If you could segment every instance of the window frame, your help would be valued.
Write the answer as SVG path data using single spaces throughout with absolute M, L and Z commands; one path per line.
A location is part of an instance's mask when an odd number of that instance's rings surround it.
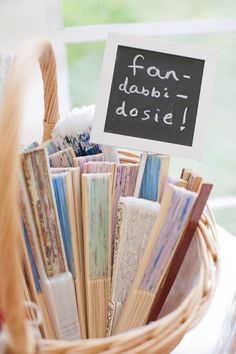
M 63 105 L 63 111 L 67 111 L 70 107 L 70 101 L 68 71 L 68 64 L 66 52 L 66 44 L 77 44 L 87 42 L 106 41 L 108 32 L 116 32 L 133 35 L 148 36 L 160 36 L 175 35 L 192 34 L 192 35 L 236 32 L 236 18 L 210 19 L 204 19 L 180 21 L 160 22 L 126 23 L 121 23 L 77 26 L 69 27 L 64 27 L 62 0 L 44 0 L 47 17 L 49 32 L 49 37 L 53 44 L 57 60 L 58 71 L 58 75 L 60 83 L 60 87 L 63 87 L 63 90 L 59 90 L 60 98 Z M 236 208 L 236 195 L 230 195 L 211 199 L 209 203 L 212 209 L 219 210 Z

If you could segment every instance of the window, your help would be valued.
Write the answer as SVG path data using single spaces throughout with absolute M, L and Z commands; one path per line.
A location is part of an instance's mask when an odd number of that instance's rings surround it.
M 169 0 L 164 1 L 156 0 L 121 0 L 117 1 L 105 0 L 62 0 L 61 7 L 63 12 L 65 28 L 61 32 L 61 39 L 66 46 L 69 74 L 71 101 L 73 106 L 95 103 L 98 86 L 107 31 L 113 31 L 152 36 L 160 39 L 211 47 L 219 51 L 218 62 L 215 83 L 215 89 L 210 117 L 207 123 L 207 133 L 204 158 L 201 162 L 172 158 L 171 170 L 178 175 L 181 167 L 186 166 L 200 172 L 206 179 L 214 183 L 214 190 L 212 194 L 212 202 L 218 222 L 231 232 L 236 233 L 236 118 L 235 110 L 236 82 L 236 19 L 229 18 L 236 12 L 236 2 L 232 0 L 219 1 L 213 0 L 200 1 L 196 0 L 180 0 L 176 2 Z
M 146 22 L 169 21 L 179 21 L 197 19 L 231 17 L 236 8 L 235 0 L 228 0 L 224 1 L 218 0 L 208 0 L 204 1 L 194 0 L 179 0 L 175 2 L 172 0 L 167 0 L 163 1 L 159 0 L 89 0 L 62 0 L 62 6 L 64 17 L 64 23 L 66 27 L 74 26 L 91 25 L 118 23 Z

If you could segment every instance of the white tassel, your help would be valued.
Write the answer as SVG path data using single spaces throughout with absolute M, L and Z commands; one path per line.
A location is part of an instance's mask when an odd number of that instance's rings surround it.
M 53 130 L 52 135 L 55 142 L 60 146 L 61 146 L 63 138 L 67 136 L 71 137 L 73 136 L 77 136 L 81 134 L 86 132 L 90 133 L 95 110 L 95 105 L 88 106 L 83 106 L 80 108 L 73 108 L 71 112 L 68 113 L 59 120 Z M 119 158 L 118 155 L 117 150 L 113 147 L 102 145 L 102 150 L 106 161 L 115 162 L 119 162 Z
M 53 130 L 52 134 L 53 138 L 57 139 L 58 138 L 62 138 L 66 136 L 72 136 L 79 135 L 85 132 L 90 132 L 92 125 L 92 124 L 95 108 L 94 104 L 89 106 L 84 106 L 80 108 L 73 108 L 71 112 L 67 113 L 64 117 L 60 118 Z

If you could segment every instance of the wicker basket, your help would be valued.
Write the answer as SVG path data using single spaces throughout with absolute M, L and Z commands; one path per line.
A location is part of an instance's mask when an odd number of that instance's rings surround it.
M 22 101 L 26 85 L 30 79 L 35 65 L 38 61 L 41 68 L 44 87 L 45 114 L 44 119 L 44 140 L 50 138 L 50 133 L 58 118 L 58 103 L 55 59 L 51 45 L 47 42 L 27 46 L 18 54 L 13 65 L 6 89 L 6 93 L 0 123 L 0 197 L 0 302 L 5 324 L 0 336 L 0 352 L 15 353 L 35 353 L 39 351 L 43 353 L 127 353 L 168 353 L 175 348 L 187 331 L 197 323 L 206 312 L 215 289 L 218 272 L 218 253 L 216 237 L 217 233 L 213 215 L 208 208 L 204 211 L 194 239 L 158 320 L 146 326 L 129 331 L 109 338 L 84 340 L 69 342 L 53 340 L 36 340 L 32 325 L 26 321 L 20 277 L 20 257 L 17 245 L 17 236 L 20 232 L 19 212 L 17 205 L 18 188 L 17 179 L 19 160 L 17 148 Z

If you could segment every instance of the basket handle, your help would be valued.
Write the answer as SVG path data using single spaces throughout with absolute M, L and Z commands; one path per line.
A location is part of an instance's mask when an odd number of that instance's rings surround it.
M 54 53 L 52 47 L 48 42 L 44 42 L 43 47 L 44 47 L 43 54 L 39 58 L 39 62 L 41 70 L 44 87 L 44 116 L 43 125 L 44 123 L 43 132 L 43 141 L 51 139 L 51 132 L 59 118 L 59 111 L 58 96 L 57 83 L 56 62 Z
M 44 140 L 50 136 L 51 130 L 58 118 L 58 106 L 55 59 L 51 45 L 47 42 L 40 42 L 40 43 L 26 46 L 16 57 L 12 65 L 12 68 L 7 81 L 5 95 L 0 118 L 0 304 L 6 326 L 10 335 L 10 353 L 33 353 L 35 348 L 33 344 L 33 336 L 29 335 L 30 331 L 25 319 L 25 309 L 23 303 L 23 292 L 20 279 L 20 258 L 17 238 L 19 237 L 21 230 L 21 226 L 18 205 L 18 180 L 19 166 L 18 139 L 22 106 L 22 100 L 28 81 L 31 79 L 36 63 L 39 62 L 42 73 L 44 85 L 45 112 L 44 121 Z

